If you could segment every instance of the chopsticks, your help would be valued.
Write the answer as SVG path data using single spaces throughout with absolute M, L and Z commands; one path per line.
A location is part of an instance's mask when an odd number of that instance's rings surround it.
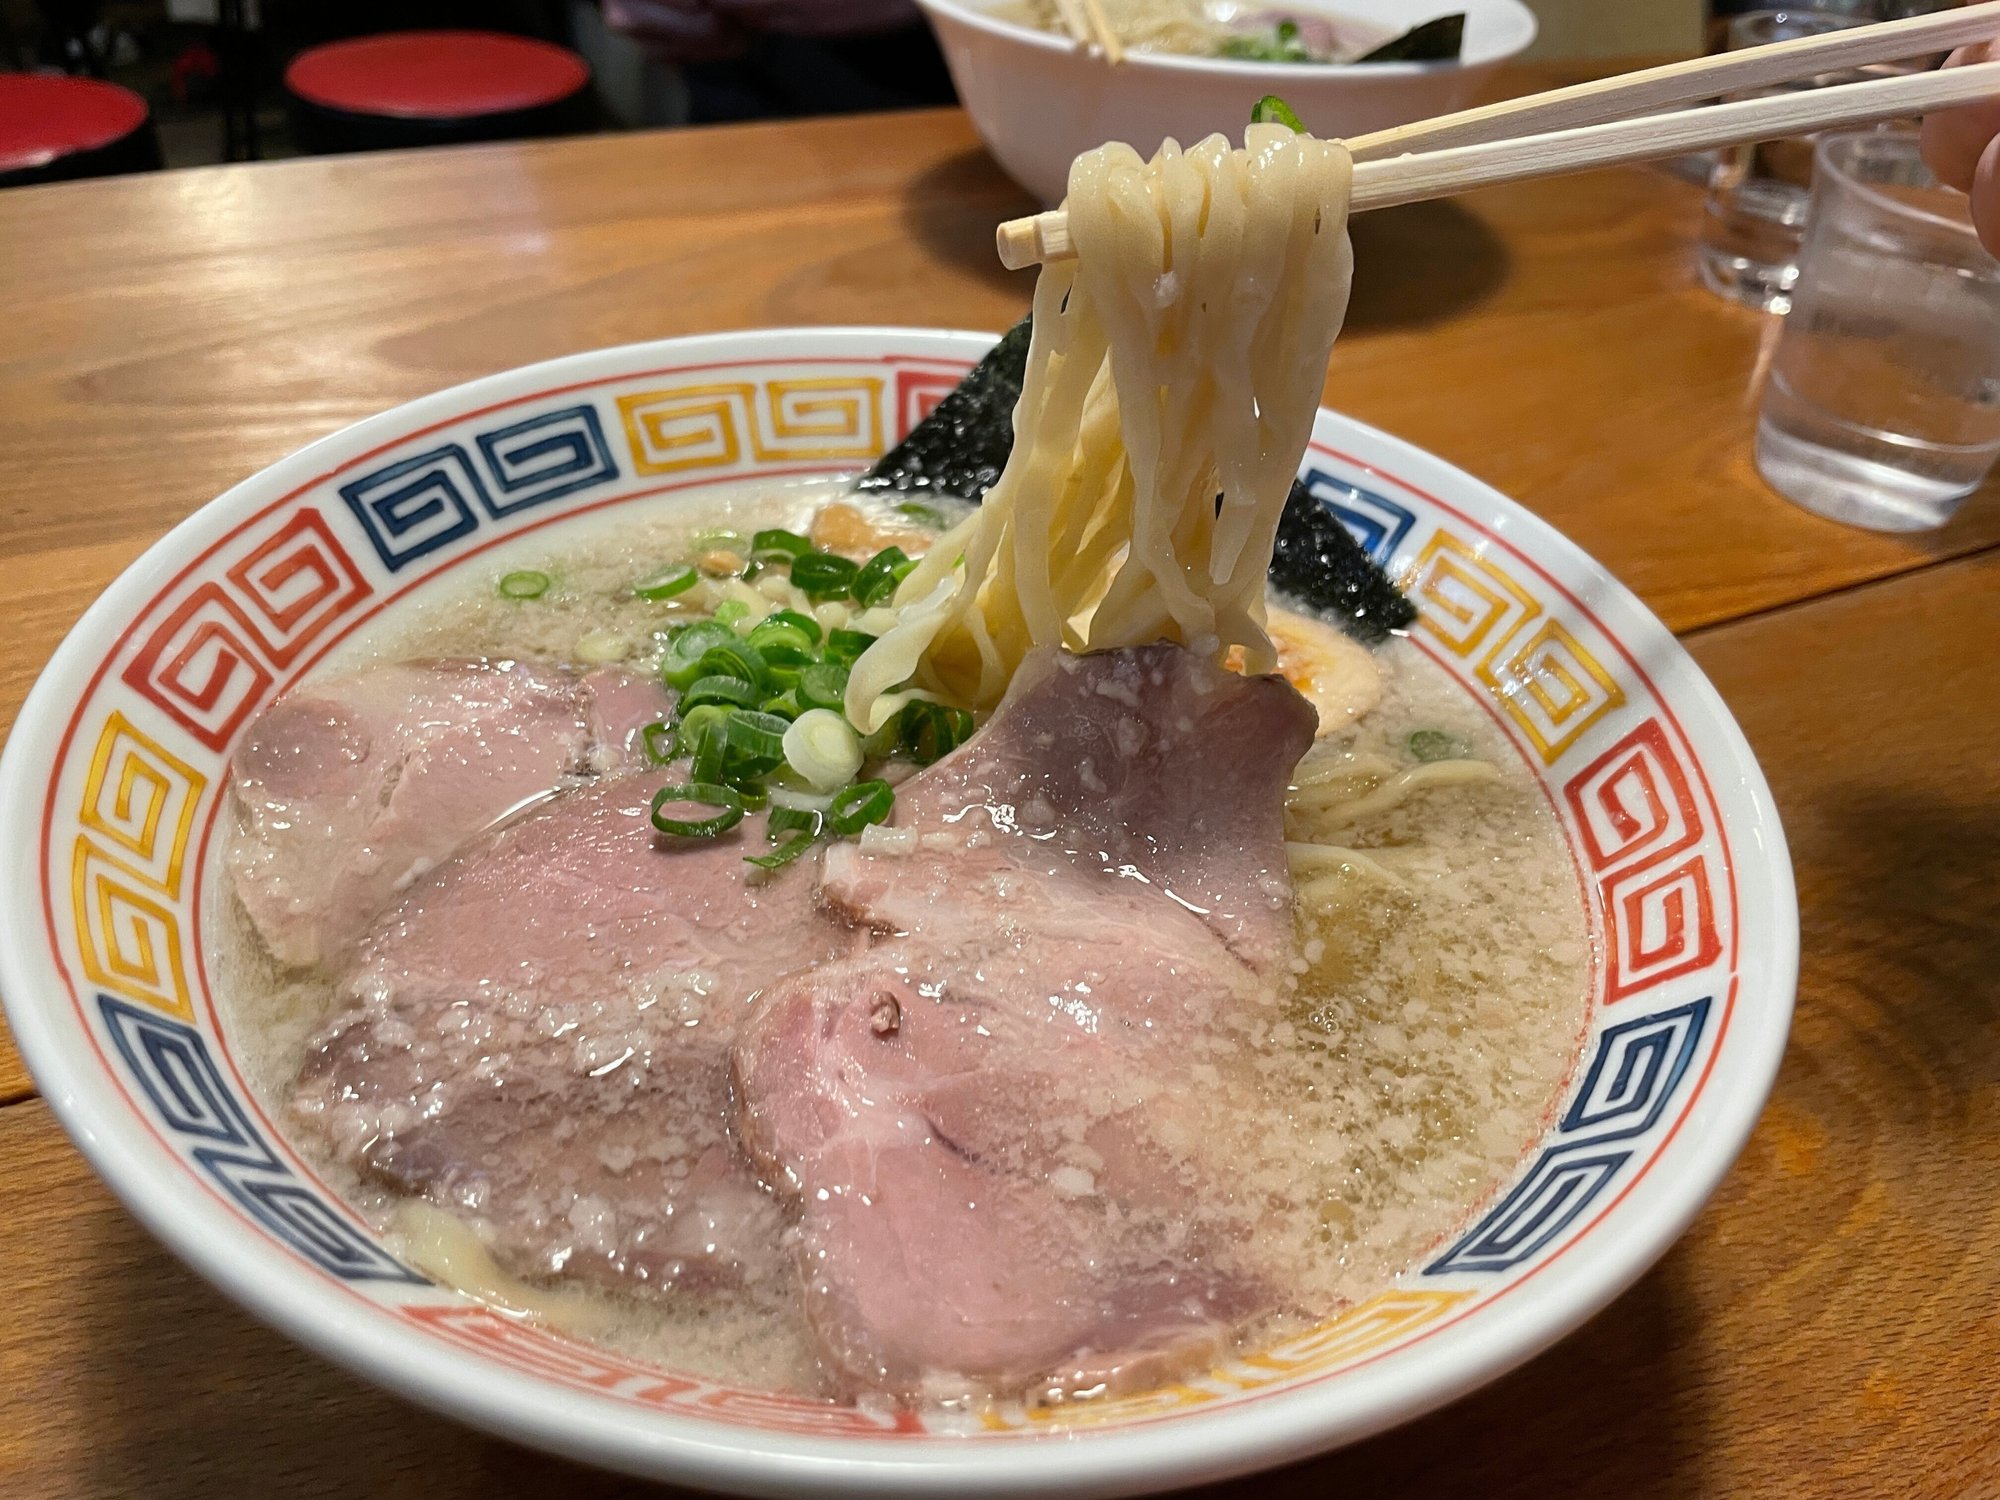
M 1102 0 L 1055 0 L 1057 9 L 1074 40 L 1086 43 L 1094 42 L 1108 63 L 1115 65 L 1123 61 L 1125 51 L 1103 8 Z
M 1570 88 L 1513 102 L 1503 115 L 1474 110 L 1428 123 L 1449 130 L 1494 131 L 1524 120 L 1570 118 L 1571 127 L 1356 163 L 1350 210 L 1356 212 L 1442 197 L 1471 189 L 1846 126 L 1870 124 L 2000 95 L 2000 61 L 1630 118 L 1633 109 L 1709 96 L 1723 77 L 1722 90 L 1767 84 L 1873 61 L 1884 61 L 2000 33 L 2000 2 L 1954 12 L 1859 28 L 1799 43 L 1783 43 L 1680 65 L 1671 82 L 1661 82 L 1662 68 L 1628 76 L 1649 104 L 1631 106 L 1622 91 L 1625 79 L 1611 79 L 1582 95 Z M 1058 210 L 1001 224 L 995 237 L 1000 259 L 1010 270 L 1074 255 L 1065 214 Z M 1827 43 L 1839 42 L 1838 62 L 1829 63 Z M 1979 29 L 1967 33 L 1964 18 L 1977 16 Z M 1384 132 L 1360 140 L 1381 143 Z
M 1529 95 L 1355 137 L 1345 142 L 1357 163 L 1421 149 L 1434 150 L 1633 117 L 1660 109 L 1868 65 L 1919 57 L 2000 35 L 2000 0 L 1987 0 L 1961 9 L 1854 28 L 1660 66 Z

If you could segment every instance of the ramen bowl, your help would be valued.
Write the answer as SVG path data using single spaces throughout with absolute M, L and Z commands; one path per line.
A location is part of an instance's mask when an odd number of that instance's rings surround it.
M 1125 1494 L 1221 1477 L 1337 1446 L 1443 1404 L 1547 1347 L 1632 1283 L 1683 1231 L 1727 1170 L 1759 1113 L 1786 1039 L 1797 969 L 1797 915 L 1783 837 L 1762 776 L 1727 710 L 1669 633 L 1598 565 L 1527 511 L 1435 457 L 1333 412 L 1320 412 L 1302 476 L 1314 495 L 1401 580 L 1421 612 L 1410 637 L 1502 730 L 1560 821 L 1594 942 L 1587 1029 L 1567 1086 L 1508 1182 L 1400 1277 L 1299 1335 L 1158 1389 L 1048 1413 L 1014 1406 L 975 1411 L 840 1404 L 718 1382 L 616 1354 L 493 1310 L 425 1277 L 330 1188 L 245 1081 L 246 1042 L 210 985 L 221 809 L 232 748 L 253 716 L 352 634 L 390 626 L 520 544 L 551 547 L 623 507 L 673 506 L 744 480 L 861 468 L 919 419 L 991 343 L 989 335 L 902 329 L 812 329 L 688 338 L 587 353 L 493 376 L 407 404 L 316 443 L 202 506 L 111 585 L 66 639 L 28 698 L 1 762 L 0 982 L 9 1021 L 44 1095 L 103 1178 L 170 1248 L 233 1297 L 316 1352 L 412 1399 L 506 1437 L 635 1474 L 754 1494 Z
M 1414 7 L 1405 0 L 1315 0 L 1291 9 L 1335 13 L 1400 32 L 1435 16 L 1463 12 L 1467 20 L 1460 60 L 1340 65 L 1254 63 L 1230 59 L 1132 52 L 1115 68 L 1066 37 L 997 18 L 989 0 L 919 0 L 938 37 L 960 99 L 988 149 L 1006 172 L 1047 206 L 1062 200 L 1073 158 L 1108 140 L 1124 141 L 1148 157 L 1167 136 L 1187 145 L 1216 131 L 1238 141 L 1257 100 L 1270 93 L 1286 99 L 1313 134 L 1346 138 L 1465 108 L 1499 64 L 1527 49 L 1537 32 L 1535 16 L 1520 0 L 1442 0 Z

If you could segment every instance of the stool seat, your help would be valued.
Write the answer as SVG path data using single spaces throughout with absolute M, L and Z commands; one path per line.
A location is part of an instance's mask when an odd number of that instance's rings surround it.
M 346 150 L 552 134 L 586 125 L 591 70 L 580 56 L 562 47 L 531 38 L 471 30 L 434 30 L 392 33 L 331 43 L 302 52 L 286 69 L 283 80 L 308 149 Z
M 63 75 L 0 73 L 0 187 L 157 168 L 162 162 L 148 107 L 139 94 L 105 81 Z

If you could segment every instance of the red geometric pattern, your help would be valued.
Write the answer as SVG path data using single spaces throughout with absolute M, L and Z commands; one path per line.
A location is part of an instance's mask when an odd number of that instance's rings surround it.
M 225 750 L 239 726 L 262 702 L 276 678 L 326 628 L 373 593 L 318 511 L 304 506 L 262 539 L 254 539 L 224 571 L 224 583 L 203 581 L 167 614 L 123 671 L 123 680 L 212 750 Z
M 1662 866 L 1699 844 L 1705 832 L 1689 779 L 1657 718 L 1648 718 L 1566 783 L 1562 791 L 1580 829 L 1586 858 L 1600 879 L 1608 949 L 1606 1004 L 1618 1001 L 1669 978 L 1705 967 L 1721 954 L 1708 863 L 1699 853 L 1663 871 Z
M 963 373 L 903 369 L 897 372 L 895 380 L 893 441 L 899 441 L 934 409 L 937 405 L 957 384 Z
M 1608 1005 L 1650 988 L 1670 978 L 1707 967 L 1721 955 L 1706 859 L 1698 853 L 1663 871 L 1649 865 L 1614 874 L 1603 883 L 1609 959 L 1605 1000 Z
M 403 1315 L 474 1353 L 565 1384 L 646 1405 L 692 1412 L 741 1426 L 814 1435 L 891 1436 L 924 1432 L 919 1414 L 906 1408 L 874 1411 L 810 1398 L 729 1388 L 624 1362 L 600 1349 L 579 1345 L 475 1305 L 404 1305 Z

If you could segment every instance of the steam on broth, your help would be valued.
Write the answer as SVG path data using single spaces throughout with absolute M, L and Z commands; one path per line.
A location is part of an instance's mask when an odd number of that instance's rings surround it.
M 1537 1137 L 1578 1049 L 1590 952 L 1573 869 L 1541 791 L 1474 701 L 1378 613 L 1407 607 L 1379 577 L 1367 608 L 1322 618 L 1269 597 L 1265 575 L 1300 499 L 1291 486 L 1346 295 L 1346 151 L 1275 127 L 1253 127 L 1242 151 L 1216 139 L 1144 162 L 1121 146 L 1079 158 L 1070 189 L 1077 262 L 1043 274 L 1006 469 L 974 506 L 827 484 L 747 487 L 566 524 L 552 544 L 525 539 L 321 667 L 249 728 L 232 765 L 236 821 L 216 895 L 215 970 L 258 1089 L 332 1181 L 416 1263 L 478 1297 L 672 1367 L 749 1385 L 855 1399 L 1080 1401 L 1169 1378 L 1321 1320 L 1403 1272 L 1465 1222 Z M 1320 534 L 1296 559 L 1353 543 Z

